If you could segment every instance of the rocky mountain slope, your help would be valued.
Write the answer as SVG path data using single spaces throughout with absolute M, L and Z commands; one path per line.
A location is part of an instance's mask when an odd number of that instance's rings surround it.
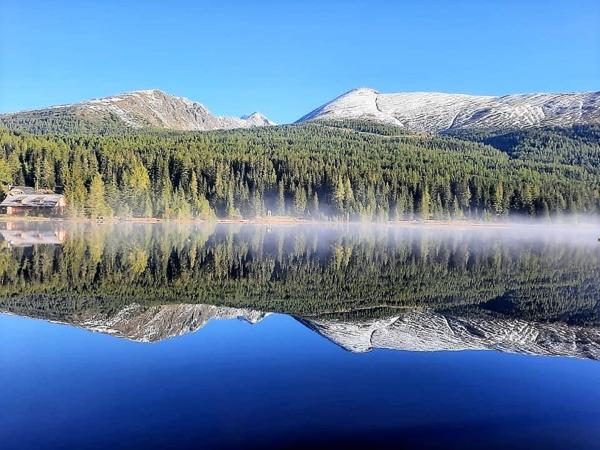
M 497 97 L 455 94 L 416 92 L 383 94 L 369 88 L 360 88 L 348 92 L 316 109 L 298 120 L 299 123 L 318 120 L 364 120 L 400 126 L 410 131 L 440 133 L 455 131 L 511 130 L 531 127 L 554 126 L 563 127 L 581 123 L 600 123 L 600 92 L 556 94 L 522 94 Z
M 201 131 L 224 129 L 247 128 L 273 125 L 275 124 L 258 112 L 242 117 L 227 117 L 213 115 L 204 105 L 182 97 L 171 96 L 159 90 L 145 90 L 131 92 L 119 95 L 91 100 L 76 104 L 56 106 L 44 109 L 0 115 L 0 122 L 11 128 L 20 128 L 35 132 L 38 126 L 44 131 L 77 131 L 81 128 L 85 131 L 112 131 L 116 129 L 135 129 L 148 128 L 172 130 Z
M 414 351 L 496 350 L 504 352 L 542 355 L 569 356 L 593 359 L 600 359 L 600 329 L 592 327 L 571 326 L 564 323 L 531 322 L 515 318 L 508 318 L 478 310 L 474 312 L 457 314 L 426 311 L 414 311 L 393 317 L 360 321 L 343 321 L 328 319 L 301 319 L 303 324 L 340 346 L 352 352 L 365 352 L 374 349 L 386 349 Z

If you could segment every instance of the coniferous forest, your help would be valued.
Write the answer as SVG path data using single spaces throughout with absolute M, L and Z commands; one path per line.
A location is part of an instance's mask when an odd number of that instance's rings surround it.
M 5 188 L 10 185 L 25 185 L 54 190 L 66 196 L 69 216 L 78 217 L 157 217 L 171 219 L 249 218 L 270 215 L 283 215 L 322 220 L 372 221 L 463 218 L 484 219 L 515 215 L 552 219 L 568 214 L 593 214 L 600 211 L 600 129 L 596 126 L 575 126 L 568 129 L 543 129 L 498 133 L 440 136 L 408 133 L 397 127 L 361 122 L 344 121 L 227 131 L 187 132 L 105 130 L 83 130 L 79 133 L 60 134 L 43 125 L 29 124 L 29 133 L 16 127 L 0 129 L 0 181 Z

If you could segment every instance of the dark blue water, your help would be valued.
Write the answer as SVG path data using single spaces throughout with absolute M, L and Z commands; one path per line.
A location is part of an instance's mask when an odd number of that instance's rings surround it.
M 489 351 L 437 352 L 410 352 L 378 350 L 361 354 L 347 352 L 285 315 L 272 315 L 255 325 L 237 320 L 212 321 L 198 332 L 152 344 L 137 343 L 64 325 L 0 314 L 0 444 L 3 449 L 169 448 L 514 448 L 600 448 L 600 362 L 573 358 L 514 355 Z

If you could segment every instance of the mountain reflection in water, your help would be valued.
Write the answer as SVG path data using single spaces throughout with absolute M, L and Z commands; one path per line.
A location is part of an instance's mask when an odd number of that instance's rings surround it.
M 569 228 L 529 226 L 465 227 L 461 229 L 378 226 L 305 225 L 301 226 L 90 224 L 12 223 L 9 230 L 0 230 L 6 242 L 0 252 L 0 310 L 12 314 L 60 322 L 136 341 L 154 342 L 199 330 L 211 319 L 241 318 L 255 324 L 271 313 L 288 314 L 307 327 L 351 352 L 363 352 L 378 348 L 411 351 L 486 350 L 600 359 L 600 249 L 594 227 Z

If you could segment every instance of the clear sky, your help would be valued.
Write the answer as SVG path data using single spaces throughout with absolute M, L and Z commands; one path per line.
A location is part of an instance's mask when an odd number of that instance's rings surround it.
M 156 88 L 201 102 L 217 114 L 240 115 L 258 110 L 280 123 L 293 121 L 326 101 L 354 87 L 369 86 L 384 92 L 411 91 L 436 91 L 490 94 L 542 91 L 600 91 L 600 0 L 495 0 L 423 0 L 419 1 L 381 0 L 220 0 L 216 1 L 152 0 L 141 1 L 111 0 L 0 0 L 0 113 L 77 101 L 139 89 Z

